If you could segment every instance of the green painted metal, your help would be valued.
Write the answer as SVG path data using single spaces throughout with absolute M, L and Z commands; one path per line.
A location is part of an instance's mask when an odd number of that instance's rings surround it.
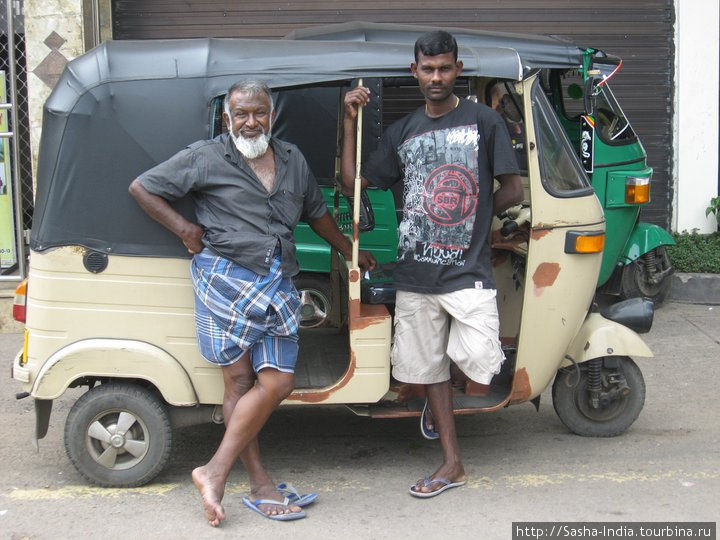
M 618 263 L 625 263 L 619 259 L 621 252 L 638 221 L 641 205 L 625 203 L 625 183 L 628 176 L 648 177 L 652 176 L 652 169 L 646 166 L 645 153 L 640 143 L 636 142 L 624 145 L 606 145 L 596 134 L 595 139 L 595 167 L 591 177 L 592 184 L 605 211 L 606 225 L 606 239 L 598 282 L 598 287 L 607 282 Z M 625 163 L 627 164 L 613 165 L 616 163 Z
M 618 264 L 625 264 L 647 251 L 643 251 L 633 258 L 627 258 L 626 247 L 630 238 L 636 235 L 635 230 L 640 227 L 644 230 L 652 228 L 658 229 L 673 241 L 665 231 L 656 226 L 637 222 L 642 204 L 630 204 L 625 202 L 625 185 L 627 176 L 652 177 L 652 168 L 647 166 L 645 150 L 637 138 L 624 144 L 607 144 L 595 133 L 594 139 L 594 171 L 589 175 L 597 196 L 604 208 L 606 221 L 606 239 L 598 282 L 598 288 L 606 283 Z M 553 101 L 566 133 L 576 147 L 580 147 L 580 119 L 567 119 L 560 105 L 561 97 L 557 96 Z M 645 244 L 651 249 L 668 242 L 653 245 L 652 242 Z M 554 98 L 560 88 L 555 87 L 553 92 Z M 656 233 L 652 238 L 660 238 L 660 233 Z
M 644 223 L 638 223 L 632 232 L 625 246 L 621 253 L 621 261 L 626 263 L 634 260 L 657 247 L 667 245 L 674 245 L 675 241 L 669 233 L 660 227 L 652 224 Z
M 396 261 L 397 255 L 397 218 L 392 192 L 373 188 L 367 190 L 375 216 L 375 228 L 371 231 L 360 233 L 360 248 L 372 251 L 378 263 L 382 264 Z M 330 246 L 315 233 L 306 222 L 300 222 L 295 229 L 295 238 L 297 249 L 297 256 L 301 272 L 307 272 L 330 273 Z M 345 197 L 340 197 L 337 221 L 340 228 L 348 236 L 352 237 L 352 216 Z M 334 211 L 334 187 L 321 187 L 330 212 Z

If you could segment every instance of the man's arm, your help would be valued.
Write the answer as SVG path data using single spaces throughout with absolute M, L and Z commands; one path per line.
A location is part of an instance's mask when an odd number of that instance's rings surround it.
M 198 225 L 189 221 L 171 207 L 167 200 L 146 190 L 137 178 L 130 185 L 128 190 L 131 195 L 148 215 L 179 237 L 190 253 L 199 253 L 204 247 L 201 239 L 204 234 L 204 229 Z
M 356 133 L 358 112 L 359 106 L 364 106 L 368 104 L 370 100 L 370 92 L 368 88 L 359 86 L 345 93 L 344 102 L 343 139 L 341 158 L 341 172 L 342 192 L 347 196 L 352 196 L 354 192 L 354 183 L 356 171 Z M 361 178 L 361 188 L 365 189 L 370 183 L 365 179 Z
M 352 258 L 352 244 L 344 234 L 339 229 L 328 211 L 319 218 L 309 221 L 309 224 L 314 232 L 325 240 L 348 260 Z M 368 251 L 360 249 L 358 257 L 358 264 L 362 270 L 371 270 L 377 265 L 374 256 Z
M 513 206 L 522 202 L 524 196 L 521 177 L 516 174 L 503 174 L 496 177 L 501 187 L 493 194 L 493 211 L 494 215 L 498 215 Z

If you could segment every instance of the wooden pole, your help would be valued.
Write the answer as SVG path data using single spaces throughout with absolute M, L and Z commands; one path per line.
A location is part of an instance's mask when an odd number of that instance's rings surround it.
M 363 106 L 358 107 L 356 134 L 356 167 L 355 174 L 353 216 L 353 235 L 352 258 L 352 264 L 353 268 L 358 268 L 359 246 L 359 224 L 361 193 L 361 174 L 360 176 L 361 164 L 362 134 L 362 120 Z M 363 82 L 362 77 L 358 81 L 358 86 L 361 86 Z

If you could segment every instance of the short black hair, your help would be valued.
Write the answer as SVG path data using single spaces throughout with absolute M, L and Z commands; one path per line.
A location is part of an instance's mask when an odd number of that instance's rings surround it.
M 228 90 L 223 101 L 223 110 L 230 116 L 230 99 L 234 93 L 238 92 L 254 96 L 264 94 L 269 98 L 270 102 L 271 113 L 274 109 L 274 104 L 271 91 L 268 85 L 263 81 L 251 79 L 245 79 L 234 83 Z
M 415 43 L 414 50 L 415 61 L 418 62 L 420 53 L 426 56 L 434 56 L 452 52 L 456 62 L 458 55 L 458 46 L 455 38 L 448 32 L 441 30 L 437 30 L 421 35 Z

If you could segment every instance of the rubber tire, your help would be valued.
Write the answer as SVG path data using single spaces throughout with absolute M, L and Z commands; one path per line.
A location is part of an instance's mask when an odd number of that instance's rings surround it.
M 84 394 L 75 402 L 68 415 L 65 426 L 64 439 L 67 455 L 80 474 L 93 484 L 105 487 L 136 487 L 148 483 L 164 469 L 170 456 L 172 444 L 172 431 L 167 410 L 163 402 L 155 394 L 143 387 L 129 383 L 108 383 L 95 387 Z M 86 445 L 86 433 L 91 421 L 104 411 L 111 411 L 115 409 L 123 409 L 142 419 L 150 435 L 150 443 L 146 454 L 138 464 L 126 470 L 111 470 L 97 463 L 90 454 Z
M 296 276 L 293 281 L 298 292 L 302 294 L 302 290 L 310 290 L 317 294 L 322 295 L 328 308 L 324 321 L 319 324 L 311 326 L 304 326 L 300 320 L 300 328 L 318 328 L 327 327 L 332 319 L 332 307 L 333 309 L 331 287 L 328 274 L 327 276 L 305 273 L 301 273 Z
M 672 274 L 668 275 L 657 285 L 652 285 L 646 282 L 644 278 L 644 272 L 639 264 L 634 261 L 623 267 L 621 279 L 621 298 L 626 299 L 638 297 L 650 298 L 657 307 L 664 302 L 669 292 L 672 279 Z M 655 249 L 657 258 L 665 257 L 665 247 L 661 246 Z
M 580 365 L 581 376 L 577 385 L 570 387 L 567 382 L 574 383 L 577 379 L 577 372 L 571 368 L 558 371 L 552 389 L 553 406 L 558 416 L 565 426 L 577 435 L 592 437 L 612 437 L 622 434 L 632 425 L 639 415 L 644 405 L 646 388 L 642 374 L 640 370 L 633 360 L 628 357 L 618 357 L 628 386 L 631 391 L 629 395 L 620 398 L 620 409 L 614 417 L 601 420 L 590 418 L 578 408 L 578 400 L 587 398 L 586 386 L 587 376 L 587 365 Z

